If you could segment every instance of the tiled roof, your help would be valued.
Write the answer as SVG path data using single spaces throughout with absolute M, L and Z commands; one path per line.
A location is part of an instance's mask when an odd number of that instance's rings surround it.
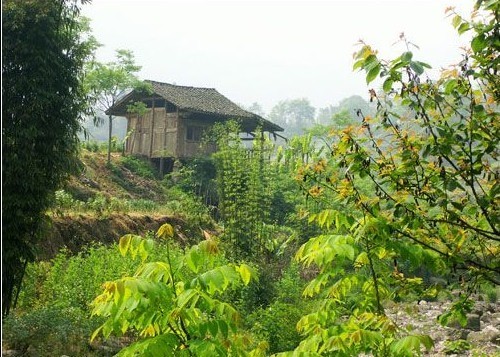
M 221 94 L 216 89 L 210 88 L 206 88 L 182 86 L 152 81 L 146 81 L 151 84 L 155 93 L 182 109 L 221 115 L 227 116 L 248 117 L 253 117 L 254 115 L 242 109 Z
M 151 84 L 154 93 L 183 110 L 221 116 L 228 118 L 242 119 L 247 125 L 251 121 L 259 122 L 263 125 L 263 129 L 267 131 L 284 131 L 281 127 L 253 113 L 244 110 L 221 94 L 216 89 L 210 88 L 206 88 L 182 86 L 148 80 L 144 82 Z M 113 107 L 108 109 L 107 113 L 118 115 L 118 112 L 123 111 L 124 104 L 133 98 L 137 98 L 137 94 L 132 92 L 119 100 Z

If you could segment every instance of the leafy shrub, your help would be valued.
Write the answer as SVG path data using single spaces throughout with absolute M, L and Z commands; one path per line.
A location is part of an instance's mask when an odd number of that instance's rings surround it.
M 82 147 L 88 151 L 97 153 L 98 152 L 103 153 L 107 152 L 108 148 L 108 141 L 87 140 L 82 142 Z M 124 142 L 120 141 L 118 137 L 112 135 L 111 142 L 111 152 L 123 152 L 124 146 Z
M 203 197 L 208 190 L 215 198 L 217 194 L 215 191 L 214 183 L 215 177 L 215 165 L 212 158 L 202 157 L 195 158 L 182 160 L 180 168 L 174 171 L 165 177 L 165 181 L 180 188 L 185 192 L 190 192 Z
M 19 351 L 23 354 L 42 356 L 50 356 L 66 354 L 69 355 L 84 355 L 89 356 L 91 352 L 88 342 L 88 336 L 92 330 L 96 328 L 98 320 L 89 318 L 88 314 L 77 308 L 73 308 L 47 305 L 38 309 L 31 311 L 21 315 L 13 314 L 3 321 L 3 340 L 8 342 L 8 346 Z
M 74 199 L 72 195 L 64 190 L 59 190 L 55 192 L 55 208 L 59 213 L 63 210 L 71 210 L 78 211 L 84 208 L 84 202 Z
M 445 344 L 445 347 L 443 351 L 445 354 L 457 354 L 462 353 L 471 349 L 473 347 L 472 346 L 468 341 L 461 339 L 453 341 L 445 341 L 444 346 Z
M 283 303 L 278 301 L 272 304 L 268 307 L 264 309 L 258 309 L 249 317 L 249 321 L 254 323 L 251 331 L 260 338 L 267 341 L 269 348 L 269 353 L 274 353 L 292 350 L 297 347 L 301 339 L 296 327 L 297 323 L 303 314 L 303 310 L 300 305 Z
M 155 178 L 155 172 L 153 166 L 146 160 L 133 156 L 125 156 L 121 158 L 121 164 L 132 172 L 144 178 L 153 179 Z
M 110 214 L 111 212 L 110 200 L 109 197 L 108 197 L 103 194 L 99 192 L 91 199 L 86 203 L 86 207 L 91 210 L 97 213 L 98 216 L 106 216 Z
M 101 148 L 100 143 L 94 140 L 88 140 L 83 142 L 82 143 L 82 147 L 87 150 L 91 152 L 99 152 Z
M 133 271 L 135 264 L 122 260 L 113 247 L 107 247 L 100 245 L 93 245 L 85 249 L 75 256 L 70 256 L 69 251 L 63 250 L 53 259 L 49 262 L 44 262 L 29 264 L 24 282 L 25 288 L 20 296 L 19 308 L 24 310 L 34 305 L 42 306 L 47 305 L 55 305 L 66 308 L 77 308 L 83 311 L 88 311 L 88 304 L 97 293 L 102 283 L 108 280 L 116 278 L 127 272 Z M 34 290 L 31 286 L 33 285 L 37 286 Z
M 481 291 L 485 296 L 488 302 L 492 303 L 496 303 L 499 299 L 500 293 L 500 289 L 498 286 L 494 286 L 490 284 L 485 284 L 481 287 Z
M 164 206 L 166 210 L 186 218 L 186 221 L 190 222 L 194 226 L 201 226 L 205 228 L 213 227 L 213 221 L 209 212 L 209 208 L 202 203 L 200 198 L 194 196 L 183 191 L 177 187 L 172 187 L 167 189 L 165 194 L 167 198 L 167 201 Z
M 69 251 L 63 249 L 52 261 L 31 263 L 27 267 L 16 310 L 4 323 L 4 336 L 10 347 L 21 350 L 30 350 L 40 356 L 51 356 L 64 354 L 73 355 L 91 355 L 88 344 L 90 334 L 102 322 L 99 318 L 90 316 L 90 303 L 100 290 L 104 282 L 120 278 L 124 275 L 131 275 L 139 265 L 138 261 L 123 259 L 115 246 L 92 245 L 82 250 L 79 254 L 71 256 Z M 152 258 L 160 260 L 166 258 L 165 246 L 159 243 L 154 251 L 150 252 Z M 180 248 L 171 243 L 169 256 L 174 257 L 180 254 Z
M 277 299 L 282 302 L 287 303 L 293 304 L 302 301 L 302 293 L 305 286 L 305 281 L 301 277 L 300 266 L 293 261 L 286 270 L 278 283 L 276 288 L 277 292 Z
M 300 275 L 300 269 L 297 264 L 293 263 L 285 270 L 281 279 L 272 287 L 275 292 L 275 299 L 269 306 L 255 310 L 255 306 L 247 319 L 247 324 L 253 333 L 261 339 L 266 341 L 269 348 L 268 353 L 274 353 L 292 350 L 297 347 L 301 339 L 296 327 L 297 323 L 308 308 L 302 297 L 302 293 L 305 283 Z
M 166 351 L 173 355 L 215 356 L 234 355 L 244 355 L 249 345 L 238 331 L 239 314 L 232 306 L 220 298 L 227 289 L 235 289 L 247 284 L 256 277 L 252 268 L 245 264 L 238 265 L 230 263 L 218 265 L 220 253 L 216 238 L 206 233 L 206 239 L 177 256 L 170 255 L 169 244 L 174 235 L 173 227 L 168 224 L 163 224 L 155 235 L 166 240 L 167 254 L 164 260 L 158 261 L 150 259 L 150 253 L 156 250 L 155 241 L 130 234 L 122 237 L 119 244 L 120 253 L 130 261 L 141 259 L 140 264 L 134 275 L 127 276 L 104 284 L 102 294 L 96 297 L 93 303 L 93 314 L 104 317 L 105 321 L 93 334 L 92 339 L 100 334 L 107 339 L 112 333 L 119 336 L 129 331 L 138 331 L 141 338 L 121 351 L 121 355 L 164 355 Z
M 159 210 L 160 209 L 159 204 L 151 200 L 143 199 L 136 199 L 138 200 L 133 200 L 129 201 L 129 205 L 131 210 L 133 211 L 142 212 L 154 212 Z

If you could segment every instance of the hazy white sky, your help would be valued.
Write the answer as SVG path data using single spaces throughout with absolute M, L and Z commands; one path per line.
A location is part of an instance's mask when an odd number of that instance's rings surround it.
M 350 95 L 357 94 L 366 97 L 368 88 L 361 73 L 352 71 L 352 55 L 357 49 L 356 43 L 361 39 L 380 50 L 382 57 L 391 58 L 405 50 L 402 44 L 396 44 L 401 32 L 421 49 L 414 51 L 416 57 L 438 69 L 461 60 L 460 47 L 467 43 L 466 38 L 457 35 L 445 13 L 445 7 L 456 6 L 458 12 L 469 17 L 474 0 L 395 0 L 265 1 L 249 0 L 245 1 L 101 0 L 93 0 L 91 4 L 83 6 L 83 14 L 91 18 L 94 35 L 104 46 L 98 53 L 98 59 L 106 62 L 114 59 L 114 50 L 124 48 L 134 52 L 138 64 L 142 66 L 140 78 L 192 86 L 213 87 L 235 102 L 246 105 L 258 102 L 267 112 L 280 100 L 305 97 L 317 108 L 337 103 Z

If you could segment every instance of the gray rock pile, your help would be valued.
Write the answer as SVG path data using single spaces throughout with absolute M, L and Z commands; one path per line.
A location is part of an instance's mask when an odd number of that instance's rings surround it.
M 441 326 L 437 320 L 439 316 L 450 308 L 451 302 L 432 302 L 422 301 L 418 303 L 396 304 L 387 308 L 386 312 L 398 325 L 413 334 L 429 334 L 434 341 L 434 348 L 424 355 L 429 356 L 453 356 L 458 357 L 466 356 L 483 357 L 500 356 L 500 304 L 481 301 L 476 302 L 473 311 L 467 315 L 467 323 L 464 328 L 457 322 L 453 322 L 448 326 Z

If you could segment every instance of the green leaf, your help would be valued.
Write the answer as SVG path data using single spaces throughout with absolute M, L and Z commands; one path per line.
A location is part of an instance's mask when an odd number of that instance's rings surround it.
M 384 92 L 388 93 L 392 88 L 393 84 L 393 80 L 391 78 L 387 78 L 384 82 L 383 84 L 383 88 Z
M 444 89 L 445 93 L 450 93 L 457 87 L 458 83 L 459 82 L 455 79 L 449 79 L 444 86 Z
M 365 252 L 361 252 L 356 258 L 354 264 L 355 267 L 359 268 L 361 267 L 369 264 L 369 258 L 367 253 Z
M 488 44 L 487 45 L 486 39 L 484 34 L 481 34 L 477 36 L 472 40 L 471 45 L 472 50 L 476 53 L 480 52 L 486 48 Z
M 353 66 L 353 71 L 357 69 L 358 69 L 362 68 L 365 62 L 365 60 L 363 59 L 356 61 Z
M 461 186 L 455 179 L 451 178 L 446 181 L 446 190 L 451 192 L 455 190 L 457 188 L 461 188 Z
M 411 61 L 413 57 L 413 53 L 409 51 L 406 52 L 402 54 L 404 55 L 401 56 L 401 60 L 405 62 L 409 62 Z
M 470 27 L 469 23 L 465 22 L 463 22 L 458 28 L 458 30 L 457 30 L 459 34 L 460 35 L 468 31 L 469 29 L 470 31 Z
M 379 62 L 376 56 L 372 54 L 370 54 L 370 55 L 366 57 L 363 67 L 369 70 L 376 66 Z
M 434 343 L 430 337 L 426 335 L 411 335 L 402 338 L 394 343 L 391 347 L 392 351 L 399 355 L 407 356 L 420 355 L 421 351 L 421 344 L 428 350 L 432 347 Z
M 380 63 L 377 63 L 373 68 L 369 70 L 367 76 L 366 75 L 366 80 L 367 84 L 371 83 L 378 75 L 379 74 L 381 70 L 381 66 Z
M 213 337 L 216 337 L 218 332 L 219 328 L 217 321 L 211 321 L 206 325 L 208 325 L 208 329 Z
M 187 253 L 185 256 L 185 260 L 186 264 L 191 271 L 195 273 L 198 273 L 204 260 L 202 255 L 199 251 L 197 246 L 193 246 Z
M 121 255 L 124 256 L 125 256 L 130 247 L 131 242 L 133 235 L 131 234 L 127 234 L 120 238 L 119 243 L 119 250 Z
M 424 70 L 424 67 L 421 62 L 415 61 L 411 61 L 410 64 L 410 68 L 414 70 L 417 75 L 419 75 L 423 74 Z
M 177 305 L 180 309 L 184 309 L 188 303 L 193 302 L 191 303 L 196 303 L 199 297 L 198 291 L 195 289 L 187 289 L 180 294 L 177 299 Z
M 455 15 L 452 20 L 452 24 L 454 28 L 456 28 L 462 23 L 462 19 L 461 16 L 457 15 Z
M 237 269 L 238 270 L 243 281 L 245 285 L 248 285 L 251 279 L 252 275 L 252 270 L 249 266 L 245 264 L 241 264 Z
M 218 326 L 220 331 L 224 337 L 225 338 L 227 339 L 228 337 L 229 328 L 227 323 L 223 320 L 219 320 L 218 322 Z

